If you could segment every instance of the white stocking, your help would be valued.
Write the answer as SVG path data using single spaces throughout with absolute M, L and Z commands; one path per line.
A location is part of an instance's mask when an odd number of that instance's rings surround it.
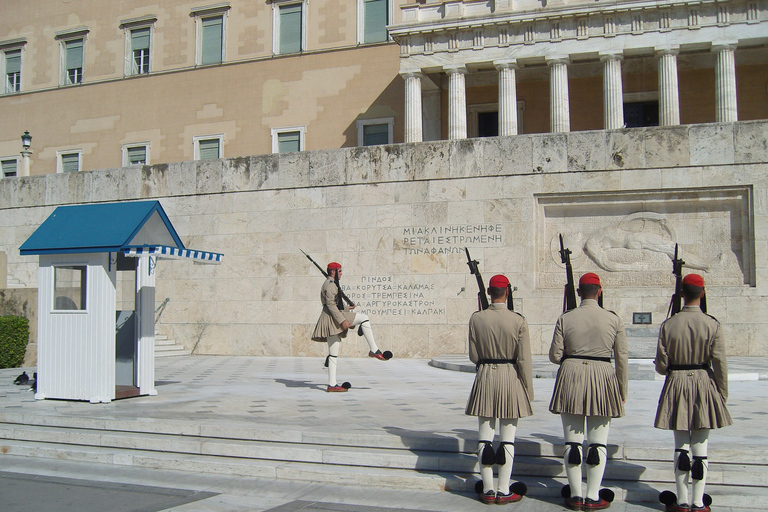
M 370 351 L 375 353 L 379 350 L 376 344 L 370 322 L 368 316 L 364 314 L 360 313 L 356 313 L 353 321 L 351 324 L 352 327 L 362 326 L 362 331 L 365 338 L 369 346 Z
M 497 491 L 503 494 L 509 494 L 509 486 L 515 453 L 514 444 L 518 419 L 500 419 L 500 438 L 505 455 L 505 463 L 498 468 L 498 478 Z
M 326 340 L 328 344 L 329 353 L 328 362 L 328 386 L 337 386 L 337 378 L 336 374 L 337 370 L 337 357 L 339 354 L 341 342 L 338 335 L 327 336 Z
M 580 454 L 583 451 L 581 447 L 584 439 L 585 416 L 561 413 L 561 418 L 563 426 L 565 446 L 563 455 L 566 474 L 571 491 L 571 498 L 582 496 L 582 473 L 581 464 L 572 464 L 568 462 L 569 457 L 571 450 L 579 450 Z M 579 446 L 568 444 L 566 443 L 575 443 Z M 585 457 L 581 457 L 582 463 Z
M 688 456 L 690 451 L 691 436 L 689 431 L 682 431 L 674 430 L 675 448 L 674 469 L 677 499 L 677 504 L 691 504 L 688 500 L 688 488 L 690 471 L 683 471 L 678 468 L 678 462 L 683 450 Z
M 478 462 L 483 483 L 483 493 L 494 490 L 493 471 L 493 465 L 482 465 L 482 454 L 486 444 L 482 441 L 487 441 L 492 442 L 495 434 L 495 419 L 493 418 L 478 416 L 478 428 L 479 432 L 478 439 Z
M 708 470 L 708 464 L 707 457 L 709 429 L 703 429 L 701 430 L 695 430 L 691 432 L 691 448 L 693 462 L 696 458 L 703 457 L 703 478 L 700 480 L 692 479 L 692 505 L 701 507 L 703 504 L 703 498 L 706 482 Z
M 590 451 L 595 444 L 599 457 L 599 463 L 596 465 L 587 464 L 587 485 L 586 498 L 593 500 L 599 500 L 599 493 L 607 461 L 607 443 L 611 420 L 609 417 L 597 416 L 587 416 L 587 437 Z

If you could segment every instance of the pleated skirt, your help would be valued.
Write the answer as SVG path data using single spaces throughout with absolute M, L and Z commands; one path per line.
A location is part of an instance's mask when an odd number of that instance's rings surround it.
M 312 341 L 325 342 L 327 337 L 340 334 L 342 337 L 346 337 L 346 332 L 341 329 L 339 325 L 336 324 L 333 318 L 327 310 L 325 307 L 322 311 L 312 335 Z M 353 322 L 355 317 L 355 313 L 346 310 L 341 312 L 348 322 Z
M 549 408 L 550 412 L 558 414 L 563 413 L 590 416 L 602 416 L 615 418 L 624 416 L 624 405 L 622 401 L 620 389 L 613 365 L 609 362 L 574 359 L 566 359 L 561 365 L 557 375 Z
M 509 419 L 531 416 L 533 413 L 529 398 L 514 364 L 484 364 L 479 367 L 470 393 L 465 411 L 467 415 Z
M 668 373 L 660 397 L 654 427 L 669 430 L 681 430 L 685 431 L 703 429 L 721 428 L 732 424 L 732 419 L 718 390 L 710 370 L 699 369 L 674 371 Z

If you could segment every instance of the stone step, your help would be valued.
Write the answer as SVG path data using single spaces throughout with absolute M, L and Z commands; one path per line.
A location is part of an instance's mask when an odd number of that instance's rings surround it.
M 177 343 L 173 340 L 169 339 L 166 335 L 155 332 L 155 344 L 154 342 L 155 357 L 166 357 L 190 355 L 191 351 L 187 349 L 182 345 Z
M 257 460 L 240 457 L 212 456 L 205 454 L 186 454 L 152 451 L 140 451 L 122 448 L 82 446 L 64 444 L 6 440 L 1 444 L 0 457 L 7 456 L 50 458 L 96 464 L 119 465 L 165 470 L 185 471 L 293 481 L 420 490 L 443 490 L 472 493 L 477 474 L 451 471 L 445 472 L 378 467 L 362 469 L 330 464 L 272 460 Z M 707 491 L 712 495 L 715 504 L 727 504 L 733 507 L 762 509 L 761 504 L 765 497 L 765 489 L 740 485 L 723 485 L 713 482 L 708 484 Z M 657 503 L 659 491 L 674 488 L 673 484 L 651 484 L 644 482 L 615 480 L 609 466 L 603 485 L 613 490 L 618 501 Z M 516 462 L 513 479 L 525 481 L 529 489 L 528 495 L 532 497 L 556 497 L 565 483 L 565 478 L 541 478 L 527 474 L 525 465 Z

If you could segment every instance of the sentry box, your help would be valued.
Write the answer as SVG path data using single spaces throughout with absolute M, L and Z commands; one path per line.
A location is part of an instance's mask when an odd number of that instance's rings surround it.
M 137 202 L 59 206 L 20 247 L 20 255 L 39 255 L 38 288 L 38 374 L 36 398 L 79 400 L 101 403 L 120 398 L 157 394 L 154 383 L 155 267 L 158 259 L 191 259 L 197 262 L 220 264 L 223 254 L 186 249 L 158 200 Z

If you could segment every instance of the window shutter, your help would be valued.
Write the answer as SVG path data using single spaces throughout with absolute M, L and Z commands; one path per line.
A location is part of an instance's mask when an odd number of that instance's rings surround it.
M 375 124 L 371 125 L 363 125 L 363 145 L 367 146 L 385 144 L 389 144 L 388 135 L 388 124 Z
M 138 146 L 136 147 L 128 147 L 127 152 L 128 165 L 146 164 L 146 146 Z
M 75 69 L 83 67 L 83 40 L 66 41 L 66 69 Z
M 17 73 L 21 71 L 21 50 L 17 50 L 13 51 L 9 51 L 5 53 L 6 57 L 6 73 L 9 74 L 13 73 Z
M 132 50 L 149 49 L 150 37 L 150 28 L 143 28 L 131 31 L 131 42 Z
M 286 132 L 278 133 L 278 153 L 284 153 L 295 152 L 300 151 L 300 132 L 296 131 L 297 132 Z
M 200 160 L 216 159 L 220 158 L 220 154 L 219 139 L 210 139 L 206 140 L 198 140 L 199 148 L 199 156 Z
M 301 43 L 302 37 L 302 4 L 293 4 L 280 7 L 280 54 L 291 53 L 296 53 L 302 51 Z
M 17 160 L 3 160 L 2 163 L 2 173 L 4 177 L 16 176 L 17 172 Z
M 387 0 L 364 0 L 364 43 L 387 41 L 387 36 L 386 26 L 387 22 Z
M 201 64 L 212 64 L 222 62 L 223 19 L 222 15 L 217 17 L 202 19 L 202 55 Z
M 72 153 L 70 154 L 61 154 L 61 162 L 62 172 L 75 172 L 79 171 L 79 153 Z

